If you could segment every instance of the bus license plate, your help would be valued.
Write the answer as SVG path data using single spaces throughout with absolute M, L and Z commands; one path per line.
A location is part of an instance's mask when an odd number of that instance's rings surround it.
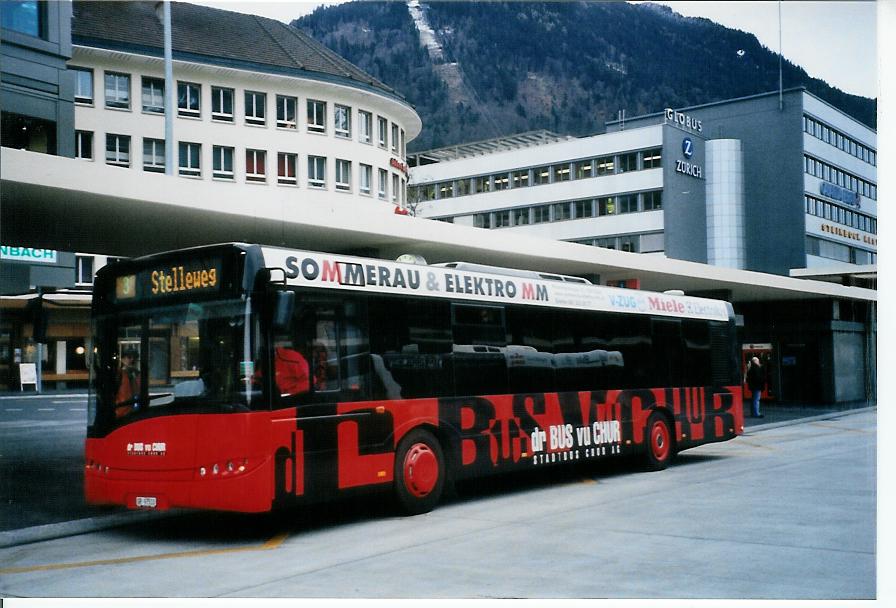
M 157 497 L 136 496 L 136 506 L 138 507 L 155 508 L 157 505 Z

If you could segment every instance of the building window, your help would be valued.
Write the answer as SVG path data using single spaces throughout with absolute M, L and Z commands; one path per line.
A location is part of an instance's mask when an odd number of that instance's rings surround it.
M 107 108 L 120 109 L 129 109 L 130 105 L 130 75 L 111 72 L 106 72 L 104 77 L 105 87 L 105 105 Z
M 388 147 L 388 122 L 386 118 L 378 116 L 378 146 L 384 149 Z
M 550 214 L 551 209 L 551 205 L 542 205 L 532 208 L 532 223 L 543 223 L 551 221 Z
M 201 144 L 190 142 L 179 142 L 178 146 L 179 150 L 179 174 L 183 176 L 194 177 L 199 177 L 201 174 Z
M 278 152 L 278 184 L 297 185 L 297 165 L 298 155 L 294 153 L 290 153 Z
M 393 153 L 398 154 L 399 152 L 399 129 L 398 124 L 392 123 L 391 128 L 391 149 Z
M 351 108 L 346 106 L 335 104 L 334 107 L 334 133 L 336 137 L 351 138 Z
M 627 194 L 627 195 L 616 196 L 617 210 L 618 214 L 633 213 L 638 211 L 638 196 L 635 194 Z
M 606 157 L 598 158 L 596 162 L 597 164 L 597 176 L 610 175 L 615 172 L 615 165 L 614 158 L 611 156 Z
M 130 163 L 130 136 L 114 134 L 106 134 L 106 163 L 110 165 L 124 167 L 129 167 Z
M 509 174 L 503 173 L 494 176 L 493 185 L 494 183 L 494 190 L 505 190 L 510 188 L 510 179 Z
M 2 19 L 2 27 L 8 29 L 31 36 L 41 38 L 45 37 L 46 23 L 45 8 L 46 2 L 30 1 L 4 1 L 0 5 L 0 15 Z
M 76 144 L 75 157 L 80 159 L 93 160 L 93 132 L 87 131 L 76 130 Z
M 529 186 L 529 170 L 519 170 L 512 173 L 512 187 L 515 188 L 525 187 Z
M 494 213 L 494 228 L 509 227 L 511 224 L 511 214 L 509 210 L 505 210 L 503 211 L 498 211 Z
M 530 208 L 521 208 L 512 210 L 513 221 L 513 225 L 517 226 L 526 225 L 530 223 Z
M 388 176 L 388 172 L 384 169 L 378 169 L 378 196 L 380 199 L 387 200 Z
M 575 164 L 576 179 L 580 179 L 589 178 L 593 176 L 593 161 L 589 159 L 590 160 L 584 161 L 580 161 Z
M 307 128 L 309 132 L 322 133 L 326 133 L 326 102 L 309 99 L 307 102 Z
M 454 198 L 454 183 L 449 181 L 450 182 L 443 182 L 438 185 L 439 198 L 441 199 Z
M 212 95 L 212 121 L 233 122 L 234 90 L 229 88 L 212 87 L 211 91 Z
M 642 164 L 643 169 L 660 168 L 662 165 L 662 152 L 661 148 L 650 150 L 642 152 L 643 157 Z
M 585 200 L 574 201 L 573 207 L 576 219 L 594 217 L 594 207 L 592 199 L 587 199 Z
M 92 285 L 94 277 L 94 260 L 93 256 L 76 256 L 76 283 L 80 285 Z
M 570 166 L 567 162 L 562 164 L 554 165 L 553 168 L 554 177 L 554 181 L 557 182 L 569 181 L 571 176 Z
M 400 192 L 399 183 L 399 179 L 398 175 L 392 173 L 392 198 L 391 196 L 392 201 L 397 203 L 399 200 Z
M 163 79 L 147 77 L 142 77 L 141 95 L 143 112 L 152 113 L 163 114 L 165 110 L 165 100 L 164 85 L 165 83 Z
M 550 167 L 539 167 L 533 170 L 534 180 L 535 185 L 550 184 Z
M 246 182 L 266 182 L 266 150 L 246 149 Z
M 644 207 L 644 211 L 657 210 L 662 209 L 662 191 L 660 190 L 643 193 Z
M 75 103 L 87 104 L 92 105 L 94 101 L 93 69 L 83 68 L 72 68 L 68 68 L 73 71 L 75 76 L 75 88 L 74 99 Z
M 479 228 L 487 229 L 491 228 L 490 213 L 482 213 L 473 215 L 473 226 Z
M 469 195 L 471 191 L 471 181 L 467 178 L 457 180 L 456 185 L 455 191 L 457 196 L 462 196 Z
M 266 122 L 266 93 L 249 91 L 245 91 L 244 97 L 245 107 L 245 123 L 248 125 L 261 126 L 265 126 Z
M 627 252 L 638 252 L 639 248 L 639 235 L 628 235 L 620 237 L 620 250 Z
M 217 146 L 213 146 L 213 177 L 219 179 L 234 180 L 234 154 L 235 150 L 233 147 Z
M 619 161 L 618 170 L 620 173 L 633 171 L 637 170 L 637 153 L 619 154 Z
M 553 205 L 553 217 L 554 221 L 562 221 L 571 219 L 571 207 L 570 203 L 557 203 Z
M 326 157 L 314 156 L 308 155 L 308 186 L 315 188 L 326 188 Z
M 359 142 L 370 144 L 372 141 L 372 115 L 370 112 L 359 110 Z
M 362 194 L 370 195 L 372 188 L 372 165 L 360 164 L 359 181 L 359 189 Z
M 400 151 L 402 159 L 406 158 L 406 146 L 405 133 L 404 129 L 400 129 Z
M 336 159 L 335 164 L 336 175 L 335 176 L 335 189 L 341 191 L 351 191 L 351 161 L 342 159 Z
M 604 197 L 597 200 L 597 212 L 598 216 L 614 215 L 616 209 L 615 202 L 613 197 Z
M 277 127 L 289 129 L 297 129 L 297 97 L 276 95 L 277 115 Z
M 436 200 L 436 188 L 435 184 L 427 184 L 418 187 L 419 200 L 423 201 Z
M 178 82 L 177 86 L 178 94 L 178 116 L 195 118 L 199 118 L 201 114 L 200 108 L 201 98 L 201 87 L 199 84 L 183 82 Z
M 148 138 L 143 138 L 143 170 L 148 172 L 165 173 L 165 140 Z

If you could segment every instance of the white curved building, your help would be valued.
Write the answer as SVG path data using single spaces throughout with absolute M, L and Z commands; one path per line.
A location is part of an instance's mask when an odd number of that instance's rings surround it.
M 131 171 L 164 172 L 167 163 L 173 163 L 174 173 L 184 179 L 233 183 L 250 201 L 255 187 L 282 188 L 285 196 L 304 206 L 354 198 L 358 204 L 381 204 L 387 213 L 406 204 L 406 144 L 421 132 L 421 118 L 401 95 L 294 28 L 272 19 L 183 3 L 171 3 L 175 118 L 173 132 L 174 158 L 165 158 L 165 105 L 164 30 L 154 2 L 74 2 L 72 37 L 73 50 L 69 69 L 75 71 L 75 155 L 90 162 L 103 163 Z

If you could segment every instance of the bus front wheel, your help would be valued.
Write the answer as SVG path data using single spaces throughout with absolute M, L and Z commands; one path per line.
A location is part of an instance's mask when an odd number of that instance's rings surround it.
M 406 514 L 413 515 L 431 511 L 439 501 L 445 484 L 445 464 L 443 452 L 437 439 L 427 431 L 418 429 L 410 432 L 402 439 L 396 451 L 394 478 L 394 489 L 400 507 Z
M 670 424 L 667 418 L 659 412 L 655 412 L 648 418 L 647 429 L 646 469 L 653 471 L 663 470 L 668 466 L 674 457 L 675 453 L 674 441 Z

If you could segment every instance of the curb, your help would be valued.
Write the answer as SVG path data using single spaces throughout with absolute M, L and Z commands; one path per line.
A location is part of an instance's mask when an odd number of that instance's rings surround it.
M 851 415 L 875 411 L 878 409 L 875 405 L 870 407 L 830 412 L 813 416 L 768 423 L 745 428 L 743 435 L 748 435 L 757 432 L 783 427 L 792 426 L 797 424 L 818 421 L 835 419 Z
M 0 548 L 5 548 L 83 534 L 90 532 L 160 519 L 181 514 L 186 511 L 178 509 L 167 511 L 154 512 L 150 511 L 134 511 L 62 522 L 0 532 Z

